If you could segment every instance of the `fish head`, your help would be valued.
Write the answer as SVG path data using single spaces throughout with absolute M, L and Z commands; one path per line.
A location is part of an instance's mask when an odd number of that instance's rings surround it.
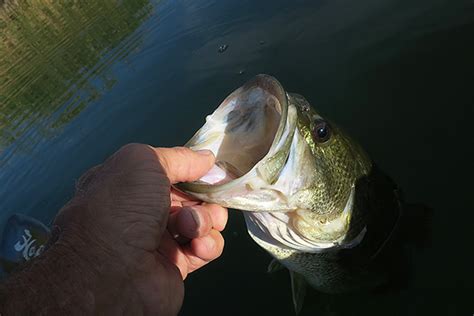
M 291 222 L 295 230 L 309 239 L 322 241 L 341 242 L 349 228 L 353 207 L 355 188 L 358 180 L 368 175 L 372 167 L 371 160 L 359 144 L 347 135 L 343 129 L 316 111 L 303 96 L 296 94 L 288 94 L 289 103 L 296 107 L 298 115 L 295 144 L 299 144 L 294 151 L 300 153 L 294 160 L 293 170 L 302 169 L 308 178 L 306 184 L 291 192 L 292 205 L 298 206 L 291 216 Z
M 216 155 L 216 165 L 206 176 L 195 182 L 178 184 L 180 189 L 205 201 L 252 213 L 256 216 L 270 218 L 270 222 L 260 223 L 264 226 L 272 226 L 273 221 L 284 223 L 284 227 L 304 239 L 321 243 L 337 241 L 344 237 L 350 219 L 351 201 L 356 180 L 369 172 L 371 164 L 363 150 L 338 127 L 321 115 L 300 95 L 287 93 L 276 79 L 267 75 L 258 75 L 228 96 L 214 112 L 206 118 L 206 123 L 185 145 L 194 150 L 209 149 Z

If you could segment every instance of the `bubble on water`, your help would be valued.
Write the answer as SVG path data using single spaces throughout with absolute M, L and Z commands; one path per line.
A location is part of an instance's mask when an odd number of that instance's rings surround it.
M 226 44 L 222 44 L 224 45 L 219 46 L 218 51 L 219 53 L 223 53 L 224 52 L 228 49 L 229 45 Z

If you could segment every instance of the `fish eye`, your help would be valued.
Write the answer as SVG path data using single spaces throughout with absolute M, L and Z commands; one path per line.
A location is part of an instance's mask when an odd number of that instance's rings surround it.
M 331 133 L 331 129 L 329 125 L 326 121 L 322 120 L 316 120 L 314 124 L 313 132 L 313 136 L 316 142 L 320 143 L 324 143 L 328 141 L 330 139 Z

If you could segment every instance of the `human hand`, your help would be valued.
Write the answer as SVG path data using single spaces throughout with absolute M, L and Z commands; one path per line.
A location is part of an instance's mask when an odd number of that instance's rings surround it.
M 211 152 L 195 152 L 185 148 L 154 148 L 144 145 L 132 144 L 124 147 L 102 164 L 93 168 L 84 174 L 78 182 L 76 195 L 59 213 L 54 223 L 57 239 L 50 249 L 31 263 L 26 272 L 30 281 L 35 272 L 47 277 L 40 287 L 53 287 L 45 289 L 56 302 L 56 309 L 50 307 L 49 312 L 82 311 L 103 314 L 145 314 L 174 315 L 180 310 L 183 297 L 183 280 L 188 274 L 216 258 L 222 253 L 224 241 L 220 233 L 227 222 L 227 210 L 217 205 L 201 203 L 173 189 L 170 184 L 197 180 L 214 165 L 214 158 Z M 52 306 L 50 300 L 37 305 Z

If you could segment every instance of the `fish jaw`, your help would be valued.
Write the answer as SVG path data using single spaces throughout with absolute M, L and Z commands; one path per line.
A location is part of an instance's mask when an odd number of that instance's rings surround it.
M 297 111 L 295 107 L 288 104 L 288 96 L 276 79 L 266 75 L 260 75 L 235 91 L 224 100 L 214 113 L 207 117 L 205 125 L 185 145 L 194 150 L 210 149 L 216 157 L 217 163 L 224 162 L 234 170 L 234 174 L 230 174 L 227 167 L 225 176 L 216 168 L 208 175 L 196 182 L 179 184 L 178 188 L 204 201 L 217 203 L 227 207 L 248 211 L 288 211 L 295 210 L 288 203 L 288 197 L 273 186 L 287 162 L 297 122 Z M 277 128 L 272 129 L 271 125 L 275 126 L 276 116 L 270 117 L 262 116 L 261 113 L 273 113 L 267 109 L 273 107 L 279 114 Z M 252 122 L 265 126 L 252 129 Z M 263 151 L 253 151 L 255 147 L 267 148 Z M 234 115 L 236 111 L 241 117 Z
M 204 201 L 209 202 L 216 203 L 226 207 L 247 211 L 291 211 L 295 209 L 289 204 L 289 200 L 284 191 L 283 193 L 274 181 L 281 181 L 278 176 L 287 165 L 286 163 L 290 154 L 292 141 L 296 125 L 296 109 L 290 106 L 288 110 L 287 121 L 283 132 L 278 142 L 273 145 L 264 158 L 255 164 L 250 171 L 240 177 L 226 173 L 226 175 L 220 175 L 230 180 L 222 184 L 215 185 L 201 182 L 197 183 L 182 183 L 178 185 L 178 188 Z M 206 149 L 208 148 L 192 146 L 190 148 L 194 150 Z M 208 180 L 210 175 L 206 175 L 203 180 Z M 219 173 L 214 166 L 214 173 Z
M 180 189 L 204 201 L 248 212 L 288 213 L 286 224 L 291 231 L 310 241 L 317 248 L 324 248 L 328 244 L 337 244 L 344 238 L 351 219 L 351 209 L 347 210 L 350 200 L 351 191 L 358 177 L 364 175 L 370 166 L 366 161 L 363 152 L 333 124 L 334 136 L 331 141 L 321 144 L 315 141 L 314 130 L 315 122 L 325 121 L 309 104 L 302 96 L 295 94 L 287 94 L 279 83 L 272 77 L 261 75 L 235 91 L 224 100 L 214 113 L 207 118 L 206 123 L 186 145 L 195 150 L 209 149 L 216 155 L 217 166 L 210 173 L 196 182 L 178 184 Z

